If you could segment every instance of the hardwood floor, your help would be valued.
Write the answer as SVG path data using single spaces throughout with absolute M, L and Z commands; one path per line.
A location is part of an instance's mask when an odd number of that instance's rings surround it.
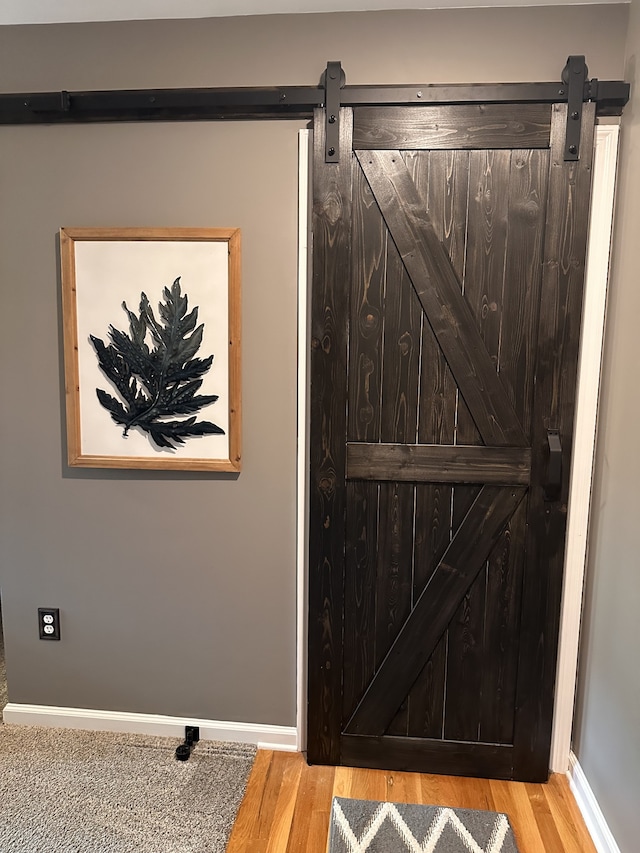
M 325 853 L 328 833 L 331 800 L 334 795 L 364 799 L 420 803 L 505 812 L 509 817 L 521 853 L 597 853 L 570 791 L 567 778 L 555 773 L 546 785 L 491 780 L 319 766 L 309 767 L 301 754 L 260 750 L 227 849 L 229 853 Z

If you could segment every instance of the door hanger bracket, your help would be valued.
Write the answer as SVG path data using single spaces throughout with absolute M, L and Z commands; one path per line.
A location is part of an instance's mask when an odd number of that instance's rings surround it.
M 339 163 L 340 143 L 340 121 L 341 89 L 345 86 L 346 78 L 340 62 L 329 61 L 321 83 L 325 89 L 325 139 L 325 163 Z
M 588 71 L 584 56 L 578 55 L 568 57 L 567 63 L 562 73 L 562 82 L 567 94 L 567 122 L 565 139 L 564 156 L 564 161 L 578 161 L 580 156 L 580 144 L 583 104 Z

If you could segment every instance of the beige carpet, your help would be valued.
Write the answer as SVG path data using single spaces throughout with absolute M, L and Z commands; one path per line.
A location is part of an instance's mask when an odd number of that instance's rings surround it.
M 177 762 L 174 755 L 179 740 L 173 739 L 4 725 L 0 727 L 0 852 L 5 853 L 163 853 L 223 853 L 256 755 L 254 746 L 200 741 L 188 762 Z

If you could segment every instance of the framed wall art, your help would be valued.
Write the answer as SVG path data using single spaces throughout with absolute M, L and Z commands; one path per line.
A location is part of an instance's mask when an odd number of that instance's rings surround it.
M 240 230 L 231 228 L 61 228 L 60 237 L 68 459 L 69 466 L 91 467 L 226 471 L 241 470 L 241 401 Z

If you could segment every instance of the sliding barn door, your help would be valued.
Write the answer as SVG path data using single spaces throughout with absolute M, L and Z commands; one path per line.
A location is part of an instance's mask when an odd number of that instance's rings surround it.
M 318 112 L 314 133 L 310 521 L 308 758 L 312 762 L 534 780 L 547 779 L 549 755 L 592 156 L 594 109 L 585 104 L 579 161 L 564 162 L 567 105 L 472 105 L 341 109 L 339 163 L 325 163 L 324 115 Z

